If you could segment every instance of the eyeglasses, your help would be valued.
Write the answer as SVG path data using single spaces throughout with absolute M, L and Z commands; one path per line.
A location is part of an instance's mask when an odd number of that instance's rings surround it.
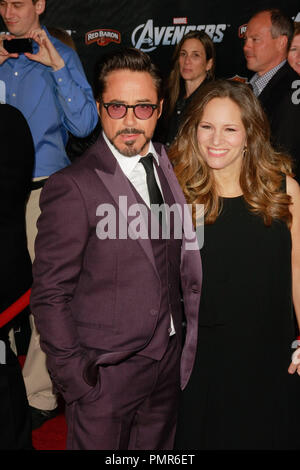
M 129 105 L 118 103 L 102 103 L 108 114 L 112 119 L 121 119 L 127 114 L 128 108 L 132 108 L 135 116 L 141 120 L 146 120 L 150 118 L 153 114 L 154 110 L 158 108 L 158 105 L 154 104 L 143 104 Z

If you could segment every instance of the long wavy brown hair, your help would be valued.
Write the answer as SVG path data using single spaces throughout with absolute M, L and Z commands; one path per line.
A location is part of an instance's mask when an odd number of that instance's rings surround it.
M 183 81 L 180 74 L 179 61 L 180 52 L 183 45 L 186 40 L 191 39 L 197 39 L 203 46 L 205 51 L 206 57 L 206 63 L 212 58 L 212 67 L 208 70 L 207 74 L 207 78 L 212 79 L 214 78 L 215 62 L 215 51 L 214 44 L 211 38 L 203 31 L 191 31 L 185 35 L 184 35 L 176 47 L 172 59 L 172 66 L 170 74 L 168 80 L 167 84 L 166 101 L 165 105 L 166 109 L 166 115 L 169 116 L 173 113 L 175 106 L 180 94 L 181 88 L 183 85 Z
M 292 40 L 293 39 L 294 39 L 295 36 L 300 35 L 300 22 L 294 22 L 294 32 Z
M 188 203 L 204 205 L 204 215 L 206 224 L 214 223 L 222 209 L 222 199 L 218 194 L 213 172 L 207 164 L 199 151 L 197 136 L 198 125 L 202 118 L 205 106 L 214 98 L 229 98 L 239 106 L 241 117 L 246 133 L 247 148 L 244 155 L 240 175 L 240 184 L 244 198 L 252 212 L 263 217 L 264 223 L 269 226 L 276 219 L 282 220 L 290 226 L 292 217 L 289 210 L 290 198 L 285 192 L 283 186 L 285 175 L 292 175 L 291 160 L 288 156 L 275 152 L 270 143 L 270 130 L 267 118 L 259 102 L 248 85 L 230 80 L 218 80 L 205 84 L 193 103 L 179 131 L 178 136 L 168 153 L 173 164 L 174 170 Z M 195 213 L 192 218 L 197 225 Z

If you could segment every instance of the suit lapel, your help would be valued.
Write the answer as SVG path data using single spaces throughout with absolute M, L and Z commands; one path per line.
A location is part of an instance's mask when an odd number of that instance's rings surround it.
M 160 144 L 155 144 L 155 149 L 158 154 L 160 158 L 159 157 L 160 166 L 166 178 L 170 188 L 173 196 L 176 203 L 181 205 L 182 209 L 186 202 L 175 175 L 170 161 L 168 158 L 163 146 Z
M 181 209 L 183 225 L 183 230 L 182 257 L 185 255 L 186 241 L 191 242 L 195 241 L 197 246 L 196 238 L 196 234 L 193 230 L 193 226 L 189 210 L 185 199 L 177 179 L 175 175 L 170 161 L 165 151 L 163 146 L 160 144 L 155 144 L 155 148 L 157 152 L 160 156 L 160 165 L 163 172 L 167 180 L 175 201 L 175 203 L 180 205 Z
M 281 80 L 283 75 L 284 76 L 287 72 L 288 65 L 286 62 L 275 74 L 267 84 L 261 93 L 258 97 L 262 104 L 267 104 L 271 99 L 270 105 L 273 106 L 274 94 L 273 90 Z
M 103 183 L 113 198 L 119 211 L 126 221 L 129 235 L 130 231 L 128 216 L 128 208 L 133 205 L 138 203 L 128 180 L 122 171 L 117 161 L 106 144 L 102 136 L 97 140 L 96 155 L 99 166 L 94 170 Z M 137 241 L 141 246 L 152 265 L 155 271 L 158 275 L 153 254 L 152 245 L 150 239 L 147 237 L 146 239 L 138 238 Z M 120 203 L 120 196 L 124 196 L 124 202 L 126 196 L 126 203 Z M 148 219 L 144 222 L 148 223 Z

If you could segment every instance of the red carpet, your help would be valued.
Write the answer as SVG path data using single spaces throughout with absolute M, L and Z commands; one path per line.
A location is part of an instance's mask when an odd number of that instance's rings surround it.
M 66 436 L 67 428 L 65 418 L 63 412 L 61 414 L 54 418 L 44 423 L 40 428 L 33 431 L 32 436 L 32 441 L 33 447 L 37 450 L 65 450 L 66 442 Z

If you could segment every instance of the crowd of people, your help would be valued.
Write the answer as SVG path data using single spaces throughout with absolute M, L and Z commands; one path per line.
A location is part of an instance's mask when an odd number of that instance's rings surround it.
M 148 55 L 137 49 L 118 47 L 116 51 L 101 57 L 95 68 L 96 82 L 93 90 L 88 82 L 73 43 L 60 29 L 41 27 L 40 18 L 46 7 L 46 0 L 0 1 L 0 14 L 10 34 L 0 37 L 0 81 L 5 84 L 1 107 L 2 177 L 1 182 L 3 247 L 0 303 L 2 312 L 31 287 L 30 318 L 30 339 L 23 371 L 17 361 L 18 349 L 14 341 L 14 321 L 0 327 L 0 340 L 6 351 L 5 359 L 0 357 L 0 449 L 32 449 L 31 432 L 59 413 L 58 396 L 63 398 L 68 429 L 67 450 L 171 450 L 300 449 L 298 403 L 300 392 L 300 343 L 297 339 L 300 323 L 300 105 L 297 93 L 300 71 L 300 27 L 276 8 L 259 11 L 248 20 L 243 49 L 248 70 L 253 74 L 248 84 L 215 76 L 216 59 L 215 44 L 204 31 L 191 31 L 174 48 L 172 67 L 166 84 Z M 33 51 L 7 52 L 4 41 L 32 39 Z

